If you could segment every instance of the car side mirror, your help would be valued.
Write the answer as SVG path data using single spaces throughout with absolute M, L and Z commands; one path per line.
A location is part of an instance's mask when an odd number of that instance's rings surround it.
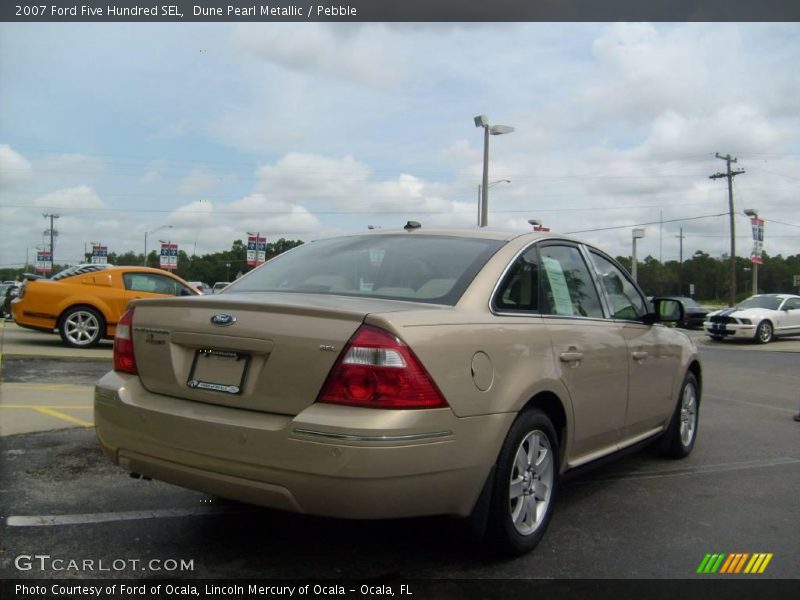
M 653 312 L 646 315 L 643 319 L 646 324 L 661 323 L 676 323 L 684 319 L 685 313 L 682 303 L 674 299 L 654 297 L 652 300 Z

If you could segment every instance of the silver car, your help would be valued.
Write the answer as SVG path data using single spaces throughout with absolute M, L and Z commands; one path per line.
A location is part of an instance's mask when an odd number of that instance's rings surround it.
M 702 377 L 696 346 L 684 333 L 660 323 L 682 318 L 679 302 L 655 298 L 653 314 L 638 287 L 614 260 L 594 247 L 557 234 L 418 230 L 380 231 L 307 243 L 277 257 L 231 284 L 222 295 L 134 301 L 117 326 L 113 369 L 95 387 L 95 417 L 98 437 L 109 459 L 127 471 L 228 498 L 300 513 L 362 519 L 447 515 L 469 518 L 504 553 L 520 553 L 532 549 L 545 534 L 563 473 L 626 449 L 655 442 L 666 455 L 687 457 L 696 441 Z

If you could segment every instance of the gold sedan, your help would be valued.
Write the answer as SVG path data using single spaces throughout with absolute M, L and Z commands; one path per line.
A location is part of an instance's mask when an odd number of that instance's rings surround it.
M 305 244 L 273 259 L 212 296 L 134 301 L 117 326 L 113 369 L 95 387 L 97 435 L 108 457 L 127 471 L 217 495 L 289 511 L 337 517 L 369 519 L 447 514 L 470 518 L 499 550 L 508 553 L 528 552 L 540 540 L 551 517 L 560 478 L 566 471 L 636 446 L 654 442 L 669 456 L 684 457 L 692 451 L 697 431 L 702 375 L 696 347 L 685 334 L 661 322 L 681 320 L 679 303 L 654 298 L 655 311 L 625 271 L 606 254 L 579 241 L 554 234 L 477 231 L 427 231 L 412 228 L 327 239 Z

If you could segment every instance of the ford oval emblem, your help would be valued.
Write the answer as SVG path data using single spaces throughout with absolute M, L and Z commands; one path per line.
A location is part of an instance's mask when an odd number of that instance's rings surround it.
M 220 326 L 230 326 L 236 322 L 236 317 L 230 314 L 224 313 L 220 313 L 212 316 L 210 320 L 213 325 Z

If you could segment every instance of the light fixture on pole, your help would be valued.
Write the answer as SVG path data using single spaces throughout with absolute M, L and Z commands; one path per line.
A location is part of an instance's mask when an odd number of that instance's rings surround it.
M 151 231 L 146 231 L 144 237 L 144 263 L 143 261 L 144 266 L 147 266 L 147 241 L 148 235 L 156 232 L 166 228 L 172 228 L 172 225 L 163 225 Z
M 481 225 L 482 213 L 482 184 L 478 184 L 478 227 L 482 226 Z M 501 179 L 493 181 L 488 184 L 488 188 L 491 188 L 496 185 L 500 183 L 511 183 L 511 181 L 507 179 Z
M 743 213 L 751 218 L 751 224 L 753 229 L 754 245 L 751 253 L 752 271 L 752 295 L 758 294 L 758 267 L 761 262 L 761 256 L 763 240 L 763 220 L 759 219 L 758 213 L 756 209 L 745 209 Z
M 533 228 L 533 232 L 549 232 L 551 228 L 544 227 L 541 220 L 535 219 L 529 219 L 528 222 Z
M 636 228 L 632 230 L 632 253 L 631 274 L 634 281 L 638 283 L 637 276 L 637 239 L 645 238 L 645 230 L 640 228 Z
M 514 131 L 514 127 L 503 125 L 489 125 L 487 115 L 479 115 L 474 118 L 475 126 L 484 128 L 484 147 L 483 166 L 482 189 L 480 208 L 480 218 L 479 227 L 486 227 L 488 223 L 488 190 L 489 186 L 488 175 L 489 145 L 489 135 L 500 135 L 510 133 Z

